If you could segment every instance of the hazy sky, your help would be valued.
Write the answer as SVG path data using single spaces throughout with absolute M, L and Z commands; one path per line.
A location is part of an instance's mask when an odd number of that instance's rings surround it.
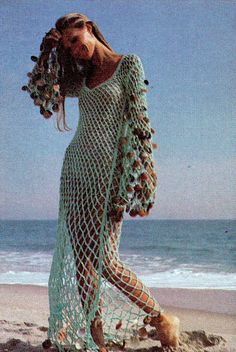
M 66 13 L 75 12 L 84 13 L 97 24 L 106 39 L 118 54 L 136 53 L 142 60 L 146 76 L 150 83 L 147 97 L 151 124 L 156 129 L 155 141 L 160 147 L 154 151 L 159 183 L 156 202 L 149 219 L 178 218 L 236 218 L 236 197 L 235 182 L 236 178 L 235 147 L 235 33 L 236 1 L 208 0 L 183 1 L 179 0 L 85 0 L 81 1 L 35 0 L 1 0 L 0 5 L 1 15 L 0 40 L 1 62 L 0 70 L 2 77 L 0 84 L 1 148 L 1 219 L 56 219 L 58 212 L 60 175 L 65 149 L 72 139 L 76 129 L 79 117 L 78 108 L 78 98 L 67 98 L 66 103 L 67 122 L 73 131 L 62 133 L 55 129 L 56 114 L 49 120 L 44 119 L 28 94 L 21 90 L 21 86 L 27 83 L 28 79 L 26 75 L 34 66 L 29 56 L 39 54 L 39 46 L 45 33 L 55 25 L 55 20 Z

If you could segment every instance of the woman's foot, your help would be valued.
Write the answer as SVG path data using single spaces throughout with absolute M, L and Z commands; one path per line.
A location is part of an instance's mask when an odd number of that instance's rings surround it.
M 162 313 L 158 316 L 154 316 L 150 318 L 150 323 L 149 321 L 150 326 L 152 326 L 156 328 L 162 347 L 173 347 L 178 348 L 179 346 L 180 325 L 180 321 L 178 317 L 170 314 Z
M 105 346 L 104 336 L 103 333 L 102 322 L 100 317 L 95 317 L 91 324 L 91 329 L 90 327 L 91 334 L 95 343 L 96 343 L 99 348 L 99 352 L 108 352 L 108 351 Z

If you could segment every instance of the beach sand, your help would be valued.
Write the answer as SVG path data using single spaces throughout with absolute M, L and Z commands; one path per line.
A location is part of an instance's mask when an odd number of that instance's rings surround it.
M 209 352 L 236 352 L 236 291 L 212 289 L 186 289 L 164 288 L 150 288 L 152 294 L 154 294 L 162 308 L 167 312 L 177 315 L 180 319 L 181 325 L 180 347 L 177 351 L 190 352 L 200 351 Z M 43 351 L 41 344 L 47 337 L 48 317 L 49 313 L 48 298 L 48 291 L 47 287 L 31 285 L 7 284 L 0 284 L 0 352 L 6 352 L 11 351 L 24 352 L 34 351 L 36 352 Z M 126 351 L 165 351 L 160 346 L 160 341 L 154 338 L 149 337 L 148 339 L 141 341 L 137 345 L 127 344 Z

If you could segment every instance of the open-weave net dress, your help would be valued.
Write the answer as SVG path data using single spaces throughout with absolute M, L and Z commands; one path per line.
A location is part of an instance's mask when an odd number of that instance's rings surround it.
M 57 347 L 59 351 L 64 351 L 66 346 L 83 347 L 90 351 L 99 351 L 93 339 L 90 330 L 91 322 L 99 312 L 102 319 L 105 342 L 121 343 L 133 336 L 138 336 L 140 328 L 144 326 L 143 318 L 149 314 L 141 308 L 149 306 L 150 315 L 153 310 L 161 311 L 157 302 L 149 299 L 150 291 L 136 279 L 136 285 L 130 284 L 130 269 L 120 260 L 118 251 L 124 211 L 132 215 L 145 216 L 153 205 L 156 192 L 156 175 L 154 171 L 152 133 L 148 116 L 146 95 L 148 82 L 145 78 L 141 60 L 137 54 L 129 54 L 122 57 L 113 75 L 107 80 L 94 88 L 88 88 L 84 79 L 81 89 L 72 89 L 67 96 L 78 96 L 80 116 L 76 132 L 65 152 L 60 181 L 60 197 L 56 247 L 54 252 L 48 286 L 50 311 L 48 337 Z M 138 277 L 132 272 L 132 278 Z

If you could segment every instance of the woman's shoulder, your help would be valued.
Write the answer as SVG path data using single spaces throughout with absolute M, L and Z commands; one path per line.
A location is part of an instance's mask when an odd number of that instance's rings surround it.
M 133 68 L 142 66 L 142 61 L 140 57 L 140 56 L 135 53 L 130 53 L 126 54 L 123 61 L 124 65 L 124 73 L 127 74 Z
M 135 53 L 129 53 L 125 55 L 124 56 L 124 61 L 129 64 L 130 64 L 130 65 L 139 63 L 141 60 L 140 56 Z

